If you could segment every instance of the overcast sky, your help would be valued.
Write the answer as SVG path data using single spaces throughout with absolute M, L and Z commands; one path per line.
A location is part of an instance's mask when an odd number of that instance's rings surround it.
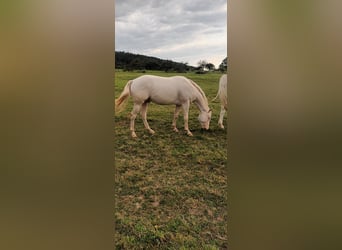
M 193 66 L 197 66 L 198 60 L 205 60 L 213 64 L 217 67 L 227 55 L 227 0 L 115 0 L 115 50 L 135 53 L 167 59 L 179 62 L 186 62 Z

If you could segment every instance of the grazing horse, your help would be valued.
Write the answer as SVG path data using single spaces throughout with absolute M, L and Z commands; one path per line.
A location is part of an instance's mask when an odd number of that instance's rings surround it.
M 149 75 L 144 75 L 132 80 L 128 81 L 121 94 L 118 99 L 115 100 L 115 108 L 118 112 L 122 111 L 122 104 L 131 96 L 134 103 L 130 119 L 130 129 L 132 137 L 137 137 L 135 132 L 134 123 L 137 115 L 140 111 L 145 128 L 152 134 L 156 133 L 150 128 L 146 118 L 148 102 L 152 102 L 161 105 L 176 105 L 172 125 L 174 131 L 178 132 L 176 125 L 176 121 L 178 117 L 179 113 L 182 107 L 184 114 L 184 128 L 187 133 L 187 135 L 192 136 L 192 134 L 188 127 L 188 116 L 190 104 L 194 102 L 200 111 L 198 118 L 202 128 L 207 129 L 208 131 L 211 117 L 211 110 L 208 106 L 208 102 L 204 92 L 195 82 L 185 77 L 180 76 L 164 77 Z
M 221 105 L 221 108 L 220 115 L 218 123 L 220 127 L 221 128 L 223 129 L 224 128 L 223 123 L 223 119 L 224 115 L 227 110 L 227 105 L 228 107 L 227 100 L 227 75 L 225 74 L 221 76 L 219 83 L 219 88 L 218 92 L 216 96 L 212 101 L 213 101 L 218 97 L 219 97 Z

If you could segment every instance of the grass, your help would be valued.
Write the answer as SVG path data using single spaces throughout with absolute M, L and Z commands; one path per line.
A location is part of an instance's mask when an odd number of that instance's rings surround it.
M 115 237 L 116 249 L 227 249 L 227 198 L 226 194 L 227 180 L 227 131 L 219 128 L 217 124 L 220 108 L 220 104 L 209 101 L 216 96 L 220 74 L 212 73 L 203 75 L 189 74 L 183 74 L 200 85 L 206 94 L 213 112 L 210 131 L 202 131 L 197 120 L 198 111 L 194 104 L 190 109 L 189 122 L 189 127 L 194 136 L 189 138 L 182 129 L 183 123 L 182 114 L 178 120 L 179 133 L 173 132 L 171 125 L 174 106 L 161 106 L 150 103 L 147 116 L 150 126 L 156 133 L 152 136 L 145 130 L 140 117 L 136 118 L 136 132 L 139 138 L 131 139 L 129 128 L 129 115 L 132 105 L 131 100 L 123 112 L 115 115 L 115 181 L 116 185 L 115 200 Z M 118 97 L 127 81 L 143 74 L 138 72 L 124 72 L 118 71 L 115 76 L 116 98 Z M 150 72 L 146 73 L 164 76 L 177 75 L 172 73 Z

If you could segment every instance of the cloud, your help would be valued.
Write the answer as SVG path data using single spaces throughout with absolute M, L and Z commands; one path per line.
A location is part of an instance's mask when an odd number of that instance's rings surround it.
M 116 30 L 115 34 L 116 42 L 116 50 L 126 51 L 160 57 L 177 61 L 185 61 L 192 65 L 196 65 L 199 60 L 204 59 L 217 65 L 226 57 L 227 51 L 227 26 L 226 22 L 227 18 L 227 0 L 206 1 L 202 0 L 194 0 L 190 1 L 182 0 L 116 0 L 115 10 Z

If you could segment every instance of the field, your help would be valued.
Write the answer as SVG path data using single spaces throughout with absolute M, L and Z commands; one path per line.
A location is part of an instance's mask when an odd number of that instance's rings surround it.
M 150 103 L 148 110 L 147 118 L 151 128 L 156 132 L 152 137 L 144 127 L 140 115 L 136 120 L 136 131 L 138 138 L 131 138 L 129 128 L 129 116 L 132 106 L 131 99 L 123 112 L 115 115 L 115 233 L 115 241 L 116 249 L 228 249 L 227 224 L 227 130 L 220 129 L 217 124 L 220 110 L 220 102 L 210 102 L 216 95 L 221 74 L 217 73 L 199 74 L 187 73 L 181 74 L 195 81 L 205 92 L 213 112 L 209 131 L 201 131 L 197 117 L 199 112 L 195 105 L 191 105 L 189 117 L 189 127 L 194 137 L 187 136 L 183 129 L 183 117 L 181 112 L 177 122 L 179 133 L 175 133 L 171 128 L 174 106 L 162 106 Z M 145 73 L 116 71 L 115 78 L 115 97 L 118 97 L 127 81 L 143 74 L 153 74 L 163 76 L 177 75 L 176 73 L 154 72 L 149 71 Z M 227 127 L 226 116 L 223 124 Z

